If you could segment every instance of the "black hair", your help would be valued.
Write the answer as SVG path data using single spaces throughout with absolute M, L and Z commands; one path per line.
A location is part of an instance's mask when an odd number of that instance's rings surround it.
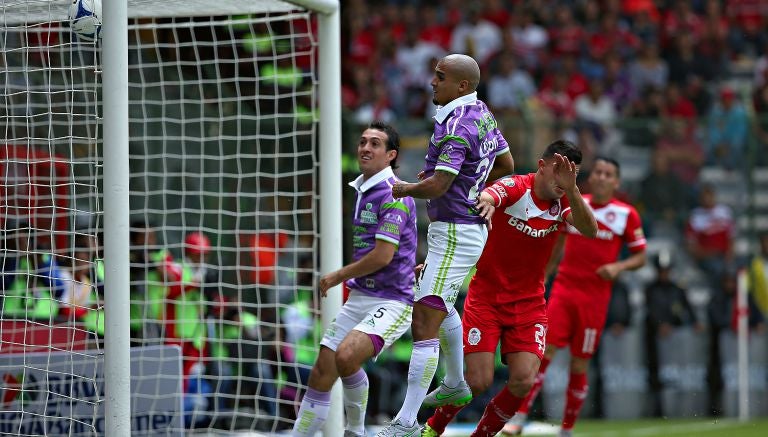
M 399 156 L 400 144 L 400 139 L 397 130 L 392 126 L 382 121 L 374 121 L 369 124 L 368 128 L 378 130 L 385 133 L 387 136 L 386 151 L 393 150 L 397 151 L 397 156 L 390 162 L 390 166 L 394 169 L 398 168 L 396 161 Z
M 595 162 L 599 161 L 603 161 L 608 163 L 614 166 L 616 169 L 617 176 L 620 176 L 621 172 L 621 168 L 619 163 L 616 159 L 612 158 L 603 155 L 599 155 L 594 158 Z
M 575 164 L 579 165 L 582 161 L 582 151 L 573 143 L 570 141 L 561 139 L 553 142 L 548 145 L 541 157 L 543 159 L 552 158 L 556 153 L 562 155 Z

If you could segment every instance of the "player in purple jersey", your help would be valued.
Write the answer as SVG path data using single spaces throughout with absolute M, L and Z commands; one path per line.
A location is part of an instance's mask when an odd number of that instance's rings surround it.
M 330 404 L 330 389 L 340 376 L 342 381 L 347 424 L 344 437 L 365 436 L 364 421 L 368 396 L 368 378 L 361 365 L 370 358 L 376 359 L 381 350 L 389 346 L 407 330 L 411 321 L 415 279 L 414 273 L 417 237 L 415 201 L 409 197 L 393 199 L 392 186 L 399 181 L 393 172 L 399 152 L 399 136 L 391 126 L 374 121 L 361 135 L 358 145 L 358 163 L 362 173 L 357 179 L 349 184 L 357 193 L 354 215 L 353 262 L 322 277 L 319 283 L 320 294 L 324 297 L 329 289 L 345 280 L 350 292 L 349 297 L 323 337 L 318 357 L 311 372 L 306 393 L 302 401 L 292 433 L 294 437 L 314 436 L 326 420 Z
M 431 137 L 424 168 L 417 183 L 396 183 L 391 191 L 395 198 L 410 196 L 427 200 L 428 213 L 431 221 L 428 231 L 428 253 L 417 283 L 412 327 L 414 346 L 409 367 L 408 386 L 403 406 L 391 423 L 377 435 L 381 437 L 416 435 L 420 429 L 416 416 L 436 371 L 440 347 L 446 359 L 445 377 L 439 388 L 428 397 L 438 397 L 446 403 L 464 405 L 472 399 L 471 391 L 464 380 L 461 319 L 454 307 L 462 282 L 481 255 L 487 236 L 485 221 L 474 208 L 477 196 L 483 189 L 487 180 L 495 180 L 513 171 L 514 163 L 506 141 L 497 127 L 496 120 L 484 102 L 478 100 L 476 90 L 480 80 L 480 70 L 475 60 L 466 55 L 451 54 L 438 61 L 432 81 L 434 103 L 439 106 L 435 116 L 434 133 Z

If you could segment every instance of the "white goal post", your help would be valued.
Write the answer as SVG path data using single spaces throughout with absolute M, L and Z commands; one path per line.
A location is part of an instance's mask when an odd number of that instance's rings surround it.
M 253 403 L 268 402 L 277 410 L 267 416 L 256 406 L 245 415 L 253 432 L 257 420 L 268 433 L 289 427 L 294 400 L 260 393 L 268 385 L 299 393 L 303 386 L 281 360 L 280 351 L 293 346 L 273 314 L 293 311 L 290 301 L 299 295 L 298 282 L 253 283 L 252 277 L 308 274 L 312 279 L 342 266 L 340 5 L 337 0 L 102 1 L 102 39 L 94 44 L 79 40 L 69 33 L 67 11 L 72 0 L 4 0 L 2 22 L 5 32 L 0 66 L 5 104 L 5 154 L 0 176 L 1 194 L 28 190 L 14 198 L 25 206 L 1 205 L 3 215 L 12 210 L 19 223 L 31 219 L 24 229 L 49 236 L 51 247 L 33 253 L 52 259 L 81 260 L 73 253 L 78 237 L 102 238 L 103 250 L 87 260 L 90 270 L 102 269 L 103 296 L 79 308 L 102 323 L 103 331 L 52 315 L 44 326 L 65 325 L 90 340 L 87 351 L 43 345 L 40 357 L 27 361 L 26 351 L 6 358 L 8 332 L 0 332 L 0 370 L 20 365 L 22 378 L 3 388 L 4 406 L 13 409 L 0 420 L 0 432 L 14 427 L 9 435 L 25 435 L 30 417 L 50 435 L 135 436 L 136 420 L 159 421 L 167 431 L 158 435 L 182 435 L 202 417 L 211 429 L 222 418 L 232 417 L 232 425 L 215 431 L 235 433 L 238 407 L 211 407 L 202 414 L 196 404 L 187 411 L 187 380 L 198 374 L 194 362 L 189 370 L 184 348 L 194 340 L 178 341 L 184 398 L 173 420 L 136 418 L 133 410 L 141 401 L 151 415 L 170 385 L 136 394 L 136 380 L 144 381 L 154 369 L 162 369 L 168 329 L 181 330 L 184 319 L 170 319 L 166 312 L 189 309 L 165 295 L 157 302 L 163 317 L 134 319 L 136 259 L 136 221 L 157 233 L 158 242 L 145 243 L 168 257 L 152 261 L 180 278 L 161 276 L 164 287 L 197 296 L 192 304 L 225 311 L 237 305 L 238 321 L 214 322 L 214 316 L 202 314 L 204 334 L 241 354 L 239 367 L 265 364 L 284 376 L 210 376 L 211 385 L 235 384 L 236 394 L 213 392 L 204 402 L 243 403 L 242 385 L 254 386 Z M 77 392 L 57 393 L 60 386 L 40 384 L 63 372 L 53 365 L 63 354 L 88 361 L 82 382 L 96 391 L 87 401 L 95 417 L 73 416 L 57 421 L 58 432 L 50 424 L 65 413 L 41 400 L 59 394 L 71 404 L 78 403 Z M 214 285 L 222 302 L 206 296 L 197 277 L 188 282 L 185 253 L 190 247 L 184 238 L 196 232 L 210 237 L 212 257 L 199 266 L 222 271 Z M 276 337 L 222 340 L 222 331 L 234 327 L 243 330 L 243 311 L 251 314 L 261 326 L 277 332 Z M 326 328 L 341 306 L 341 287 L 335 287 L 324 300 L 308 308 Z M 277 264 L 267 266 L 251 259 L 260 235 L 289 238 L 293 245 L 284 248 L 277 241 L 271 252 Z M 332 408 L 324 431 L 327 436 L 342 435 L 344 423 L 340 384 L 332 391 Z M 134 337 L 137 320 L 143 333 L 150 324 L 159 326 L 160 338 Z M 278 351 L 277 356 L 247 355 L 246 347 L 261 349 L 266 345 Z M 212 364 L 212 342 L 200 347 L 202 364 Z M 25 387 L 34 374 L 43 398 Z M 132 346 L 147 347 L 146 367 Z M 97 282 L 68 281 L 96 292 Z M 3 258 L 24 253 L 17 248 L 4 251 Z M 85 215 L 89 219 L 85 229 L 74 223 Z M 284 66 L 295 71 L 286 77 L 278 70 Z M 171 380 L 175 372 L 163 370 L 161 376 Z M 23 351 L 31 332 L 23 331 Z M 82 376 L 73 370 L 64 373 L 70 378 Z M 147 279 L 141 289 L 158 286 Z M 45 207 L 55 211 L 40 220 Z M 40 410 L 28 410 L 30 402 L 39 404 Z M 10 229 L 3 228 L 3 239 L 11 237 Z M 57 292 L 53 305 L 64 305 Z M 279 265 L 281 256 L 288 259 L 289 266 Z M 287 292 L 287 301 L 272 296 Z M 31 149 L 47 152 L 32 157 Z M 282 87 L 283 78 L 296 83 Z M 63 214 L 65 225 L 55 223 Z

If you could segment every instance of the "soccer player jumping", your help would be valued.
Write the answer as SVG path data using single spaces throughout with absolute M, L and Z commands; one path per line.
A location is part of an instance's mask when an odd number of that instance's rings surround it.
M 597 222 L 576 186 L 576 178 L 582 154 L 572 142 L 558 140 L 549 145 L 538 161 L 538 172 L 503 178 L 484 190 L 479 198 L 477 208 L 482 216 L 492 221 L 492 227 L 487 244 L 477 265 L 477 272 L 470 283 L 463 314 L 463 337 L 466 366 L 466 379 L 475 396 L 487 390 L 493 382 L 497 344 L 501 343 L 502 360 L 508 366 L 509 375 L 506 385 L 490 402 L 471 437 L 493 437 L 515 413 L 532 386 L 544 352 L 547 329 L 546 302 L 544 298 L 545 272 L 559 233 L 567 222 L 589 237 L 597 234 Z M 462 407 L 448 404 L 437 397 L 433 397 L 423 404 L 428 407 L 439 406 L 424 428 L 422 436 L 440 436 Z
M 646 244 L 639 215 L 633 206 L 618 200 L 614 196 L 620 181 L 620 167 L 617 161 L 604 157 L 598 157 L 588 179 L 591 193 L 584 196 L 596 218 L 599 228 L 596 238 L 587 238 L 569 226 L 563 254 L 551 292 L 547 308 L 550 324 L 546 351 L 533 387 L 515 416 L 504 428 L 502 434 L 509 435 L 520 434 L 532 404 L 542 387 L 547 367 L 559 348 L 570 347 L 571 358 L 569 382 L 566 394 L 566 403 L 560 436 L 569 437 L 587 394 L 587 371 L 590 360 L 597 348 L 605 323 L 611 295 L 612 283 L 622 271 L 641 268 L 646 260 L 645 248 Z M 618 260 L 619 252 L 625 243 L 631 254 L 627 258 Z
M 440 388 L 447 401 L 464 405 L 472 400 L 472 394 L 464 380 L 461 332 L 461 318 L 453 307 L 464 279 L 480 257 L 488 235 L 484 220 L 474 208 L 477 196 L 485 186 L 485 182 L 512 172 L 514 163 L 506 141 L 497 127 L 496 120 L 485 104 L 477 98 L 476 90 L 480 80 L 480 69 L 475 60 L 466 55 L 452 54 L 438 61 L 431 83 L 434 103 L 440 106 L 435 115 L 434 132 L 430 140 L 424 170 L 419 174 L 419 183 L 397 183 L 391 188 L 394 198 L 405 196 L 426 199 L 430 224 L 428 230 L 428 253 L 417 284 L 411 329 L 414 341 L 407 380 L 408 386 L 403 405 L 394 420 L 377 435 L 383 437 L 418 436 L 421 430 L 416 416 L 436 371 L 440 347 L 446 358 L 446 375 Z

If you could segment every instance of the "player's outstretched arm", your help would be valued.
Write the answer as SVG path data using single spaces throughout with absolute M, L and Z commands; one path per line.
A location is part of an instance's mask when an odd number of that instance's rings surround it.
M 340 269 L 325 275 L 320 279 L 319 285 L 319 289 L 321 296 L 326 297 L 328 289 L 333 287 L 348 279 L 364 276 L 377 271 L 388 265 L 391 261 L 397 248 L 394 244 L 386 241 L 377 239 L 374 249 L 358 260 L 345 266 Z
M 476 200 L 476 204 L 475 208 L 480 216 L 485 219 L 489 230 L 492 228 L 492 223 L 491 219 L 496 209 L 495 204 L 495 199 L 491 195 L 484 191 L 482 191 Z
M 393 185 L 392 190 L 392 194 L 394 198 L 400 198 L 408 196 L 421 199 L 433 199 L 442 196 L 450 187 L 456 175 L 446 171 L 438 170 L 432 175 L 422 179 L 417 183 L 398 182 Z

